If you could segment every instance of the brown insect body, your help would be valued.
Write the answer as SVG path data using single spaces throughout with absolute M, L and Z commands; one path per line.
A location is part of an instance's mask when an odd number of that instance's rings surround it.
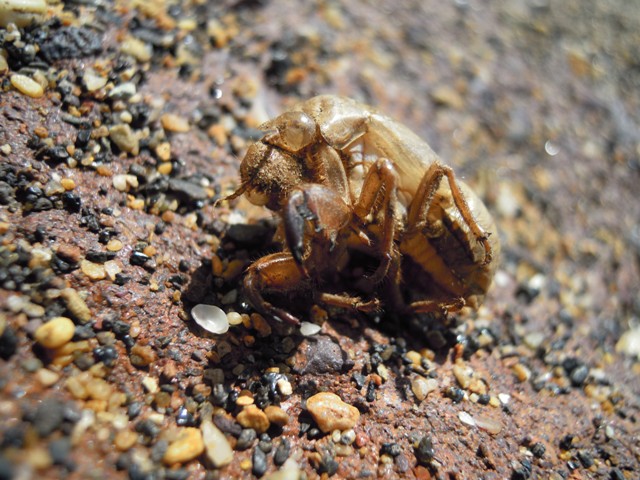
M 348 295 L 314 292 L 317 301 L 367 311 L 378 308 L 382 298 L 393 307 L 407 312 L 456 311 L 466 305 L 477 307 L 486 294 L 497 266 L 500 248 L 494 223 L 485 206 L 469 187 L 455 177 L 426 143 L 406 127 L 369 107 L 343 97 L 323 95 L 311 99 L 263 125 L 266 135 L 249 148 L 240 168 L 242 185 L 230 198 L 245 194 L 252 203 L 263 205 L 279 213 L 283 221 L 286 250 L 260 259 L 248 268 L 244 288 L 253 306 L 262 312 L 291 323 L 299 323 L 296 317 L 266 301 L 262 294 L 272 292 L 286 293 L 301 288 L 313 288 L 313 281 L 340 268 L 350 251 L 360 250 L 379 260 L 379 265 L 368 281 L 380 295 L 366 302 Z M 418 275 L 424 295 L 406 305 L 402 292 L 403 274 Z

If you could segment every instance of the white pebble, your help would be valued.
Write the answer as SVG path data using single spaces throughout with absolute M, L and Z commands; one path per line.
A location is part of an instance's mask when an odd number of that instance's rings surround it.
M 498 396 L 499 401 L 504 405 L 508 404 L 511 398 L 510 394 L 500 393 Z
M 300 333 L 304 336 L 312 336 L 320 332 L 322 326 L 309 322 L 302 321 L 301 324 L 300 329 Z
M 626 331 L 620 338 L 615 347 L 616 351 L 625 355 L 632 357 L 640 357 L 640 329 L 639 327 Z
M 216 306 L 211 305 L 199 304 L 194 307 L 191 312 L 192 315 L 197 324 L 207 331 L 216 334 L 223 334 L 227 332 L 229 328 L 229 322 L 226 314 L 223 310 Z
M 234 452 L 225 436 L 210 420 L 202 421 L 201 430 L 207 456 L 214 466 L 214 467 L 219 468 L 228 464 L 233 460 Z
M 458 416 L 461 422 L 465 424 L 470 426 L 474 426 L 476 425 L 476 421 L 474 419 L 469 413 L 463 411 L 458 414 Z

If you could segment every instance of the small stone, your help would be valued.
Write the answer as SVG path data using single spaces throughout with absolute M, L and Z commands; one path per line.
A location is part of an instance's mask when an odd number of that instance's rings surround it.
M 158 158 L 162 162 L 168 162 L 171 158 L 171 144 L 168 142 L 162 142 L 155 147 L 155 152 Z
M 76 319 L 83 323 L 88 322 L 91 318 L 91 312 L 85 302 L 75 289 L 71 288 L 65 288 L 60 294 L 66 304 L 67 308 Z
M 114 441 L 114 445 L 118 451 L 126 451 L 133 447 L 137 443 L 139 434 L 127 429 L 125 429 L 118 432 L 115 436 Z
M 287 380 L 285 379 L 281 379 L 276 382 L 276 385 L 280 394 L 286 397 L 292 395 L 293 391 L 293 389 L 291 383 Z
M 174 114 L 166 113 L 161 116 L 160 120 L 162 127 L 167 131 L 177 133 L 181 133 L 188 132 L 190 129 L 189 121 L 184 118 Z
M 475 423 L 479 428 L 484 430 L 493 435 L 495 435 L 501 432 L 503 427 L 501 422 L 481 415 L 477 415 L 473 418 Z
M 129 36 L 122 41 L 120 45 L 120 51 L 133 57 L 140 62 L 143 63 L 150 61 L 153 53 L 153 49 L 152 46 L 135 37 Z
M 227 319 L 228 323 L 232 326 L 234 326 L 242 324 L 242 315 L 236 312 L 230 312 L 228 313 L 227 314 Z
M 321 392 L 307 399 L 307 409 L 310 413 L 320 429 L 326 433 L 335 430 L 345 430 L 352 429 L 357 423 L 361 414 L 357 408 L 342 401 L 338 395 L 328 392 Z
M 33 420 L 33 424 L 36 431 L 41 438 L 48 436 L 60 427 L 64 419 L 65 404 L 58 400 L 49 398 L 42 401 L 37 408 Z
M 94 263 L 85 259 L 80 262 L 80 268 L 83 273 L 92 280 L 101 280 L 106 278 L 106 272 L 104 266 L 100 264 Z
M 270 423 L 277 425 L 281 427 L 285 426 L 289 421 L 289 416 L 281 407 L 270 405 L 265 408 L 264 412 L 266 415 Z
M 422 377 L 416 375 L 411 381 L 411 386 L 412 390 L 418 401 L 424 400 L 428 394 L 437 389 L 438 383 L 436 379 L 425 379 Z
M 108 78 L 98 75 L 94 70 L 90 69 L 84 73 L 83 77 L 83 81 L 87 91 L 92 92 L 99 90 L 107 84 Z
M 517 364 L 513 366 L 513 370 L 518 380 L 521 382 L 527 381 L 531 376 L 531 371 L 524 365 L 520 363 L 517 363 Z
M 51 370 L 44 368 L 40 368 L 35 374 L 37 379 L 39 383 L 45 387 L 49 387 L 55 384 L 60 378 L 60 374 Z
M 270 422 L 266 414 L 255 405 L 250 405 L 243 408 L 243 409 L 237 416 L 238 423 L 244 427 L 253 429 L 258 433 L 264 433 L 269 428 Z
M 194 427 L 188 427 L 181 430 L 177 438 L 170 444 L 165 453 L 162 460 L 167 465 L 172 465 L 178 463 L 185 463 L 197 457 L 205 451 L 205 447 L 200 430 Z
M 459 412 L 458 416 L 461 422 L 467 425 L 472 426 L 476 426 L 476 421 L 469 413 L 462 411 L 460 412 Z
M 112 141 L 121 151 L 135 155 L 139 154 L 139 140 L 128 124 L 118 124 L 113 126 L 109 130 L 109 136 Z
M 127 100 L 136 94 L 137 89 L 135 84 L 131 82 L 125 82 L 115 87 L 110 91 L 108 95 L 110 99 L 117 100 Z
M 75 325 L 69 318 L 63 317 L 56 317 L 42 325 L 35 331 L 34 335 L 35 341 L 44 347 L 53 349 L 58 348 L 68 343 L 73 337 L 75 330 Z
M 19 74 L 14 74 L 10 76 L 10 81 L 13 87 L 21 93 L 30 97 L 35 98 L 39 98 L 43 96 L 44 92 L 43 87 L 39 83 L 27 76 Z
M 300 331 L 301 335 L 306 336 L 311 336 L 315 335 L 320 332 L 320 331 L 322 327 L 313 323 L 303 321 L 302 323 L 301 321 Z
M 266 454 L 259 448 L 255 448 L 252 455 L 252 472 L 256 477 L 260 478 L 266 473 L 268 466 Z
M 212 305 L 198 304 L 191 310 L 191 314 L 195 322 L 201 327 L 207 331 L 214 334 L 223 334 L 227 332 L 229 328 L 229 322 L 226 313 L 218 307 Z
M 233 459 L 233 450 L 225 436 L 210 420 L 202 421 L 201 428 L 203 440 L 207 457 L 210 460 L 214 467 L 219 468 L 229 464 Z
M 625 332 L 620 338 L 616 344 L 615 348 L 617 352 L 632 357 L 640 358 L 640 326 L 632 329 Z

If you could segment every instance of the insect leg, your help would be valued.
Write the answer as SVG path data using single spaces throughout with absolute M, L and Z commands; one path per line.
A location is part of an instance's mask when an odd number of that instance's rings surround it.
M 422 300 L 414 302 L 408 305 L 408 310 L 413 313 L 425 313 L 440 312 L 445 315 L 448 313 L 456 312 L 462 309 L 466 303 L 464 299 L 459 297 L 445 300 Z
M 354 207 L 354 214 L 363 222 L 369 213 L 374 213 L 379 209 L 383 210 L 382 238 L 377 248 L 382 258 L 380 264 L 373 275 L 369 277 L 372 282 L 378 283 L 386 276 L 394 254 L 395 217 L 397 198 L 397 176 L 393 163 L 386 159 L 379 159 L 369 170 L 364 180 L 360 196 Z M 382 204 L 377 206 L 379 198 L 382 194 Z
M 360 297 L 337 294 L 325 293 L 318 293 L 316 296 L 316 301 L 324 304 L 346 309 L 353 309 L 362 312 L 369 313 L 379 311 L 381 307 L 381 302 L 377 298 L 369 301 L 363 301 Z
M 453 171 L 450 167 L 438 163 L 434 163 L 429 168 L 421 181 L 409 211 L 407 225 L 409 231 L 414 230 L 418 230 L 428 226 L 427 215 L 433 201 L 436 192 L 443 177 L 446 177 L 451 191 L 453 200 L 456 207 L 467 224 L 469 228 L 478 241 L 483 245 L 485 252 L 484 264 L 488 264 L 492 258 L 492 250 L 488 240 L 488 235 L 477 222 L 471 211 L 467 202 L 459 187 Z
M 284 293 L 297 290 L 306 285 L 305 279 L 298 265 L 289 252 L 280 252 L 263 257 L 250 265 L 244 278 L 243 288 L 247 298 L 253 307 L 263 313 L 283 322 L 296 325 L 300 324 L 300 320 L 290 313 L 273 305 L 263 297 L 263 293 Z

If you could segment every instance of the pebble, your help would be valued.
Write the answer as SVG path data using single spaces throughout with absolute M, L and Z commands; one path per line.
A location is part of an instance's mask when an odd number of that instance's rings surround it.
M 55 384 L 60 378 L 60 374 L 51 370 L 44 368 L 39 368 L 35 374 L 37 379 L 39 383 L 45 387 L 49 387 Z
M 139 153 L 139 139 L 128 124 L 120 124 L 112 126 L 109 130 L 109 136 L 111 140 L 118 148 L 124 152 L 136 155 Z
M 197 428 L 193 427 L 187 427 L 181 430 L 177 438 L 170 444 L 165 453 L 162 460 L 167 465 L 172 465 L 178 463 L 185 463 L 197 457 L 205 451 L 205 447 L 201 431 Z
M 252 473 L 257 477 L 262 477 L 266 473 L 268 466 L 266 454 L 259 448 L 255 448 L 252 455 Z
M 189 121 L 184 118 L 174 114 L 166 113 L 161 116 L 160 120 L 162 127 L 167 131 L 177 133 L 181 133 L 188 132 L 190 129 Z
M 268 419 L 271 424 L 277 425 L 281 427 L 285 426 L 290 421 L 288 414 L 281 408 L 274 405 L 270 405 L 265 408 L 264 412 Z
M 89 69 L 84 73 L 83 77 L 83 81 L 87 91 L 92 92 L 99 90 L 105 86 L 108 82 L 108 78 L 99 75 L 93 70 Z
M 14 74 L 10 76 L 10 81 L 13 87 L 21 93 L 30 97 L 35 98 L 39 98 L 43 96 L 44 92 L 43 87 L 39 83 L 27 76 L 19 74 Z
M 476 426 L 483 430 L 484 430 L 493 435 L 495 435 L 501 432 L 503 427 L 501 422 L 481 415 L 476 415 L 474 419 Z
M 616 352 L 632 357 L 640 358 L 640 327 L 639 327 L 629 330 L 622 334 L 615 347 Z
M 56 317 L 42 325 L 35 331 L 34 336 L 37 343 L 44 347 L 53 349 L 58 348 L 68 343 L 73 337 L 75 330 L 75 326 L 72 320 L 66 317 Z
M 420 376 L 416 375 L 411 381 L 411 385 L 412 391 L 416 397 L 417 400 L 420 401 L 424 400 L 428 394 L 437 389 L 438 383 L 437 379 L 426 379 Z
M 195 322 L 206 331 L 215 334 L 223 334 L 227 332 L 229 328 L 229 323 L 227 315 L 223 310 L 216 306 L 212 305 L 198 304 L 191 310 L 191 314 Z
M 207 457 L 210 460 L 214 467 L 219 468 L 229 464 L 233 459 L 233 450 L 222 431 L 217 428 L 210 420 L 202 421 L 202 423 L 200 427 Z
M 116 100 L 126 100 L 130 98 L 135 95 L 137 90 L 135 84 L 130 82 L 125 82 L 113 88 L 108 94 L 109 98 Z
M 300 331 L 301 335 L 306 336 L 311 336 L 315 335 L 320 332 L 320 331 L 322 327 L 319 325 L 309 322 L 307 322 L 303 321 L 302 323 L 301 321 Z
M 281 379 L 276 382 L 276 385 L 280 394 L 286 397 L 292 395 L 293 391 L 293 389 L 291 383 L 286 379 Z
M 309 398 L 306 401 L 307 409 L 310 413 L 320 429 L 326 433 L 335 430 L 345 430 L 352 429 L 358 422 L 360 415 L 359 410 L 355 407 L 344 402 L 338 395 L 328 392 L 321 392 Z
M 115 436 L 114 441 L 114 445 L 118 451 L 126 451 L 133 447 L 137 443 L 138 439 L 138 433 L 132 431 L 127 429 L 125 429 L 118 432 Z
M 263 433 L 269 428 L 270 422 L 266 414 L 255 405 L 247 405 L 237 416 L 238 423 L 244 427 L 253 429 L 258 433 Z
M 474 418 L 468 413 L 463 411 L 460 411 L 458 415 L 460 421 L 465 424 L 471 426 L 475 426 L 476 422 Z
M 50 398 L 42 401 L 38 406 L 34 416 L 33 417 L 33 426 L 40 437 L 43 438 L 51 434 L 60 427 L 64 419 L 65 406 L 63 402 Z
M 276 449 L 274 456 L 274 464 L 279 466 L 285 463 L 289 457 L 291 448 L 291 444 L 289 440 L 284 437 L 281 442 Z
M 67 308 L 76 319 L 83 323 L 88 322 L 91 318 L 91 312 L 83 299 L 75 289 L 71 288 L 67 288 L 62 290 L 60 295 L 66 304 Z
M 131 36 L 129 36 L 121 42 L 120 48 L 121 52 L 122 52 L 133 57 L 137 60 L 142 63 L 147 62 L 151 59 L 153 52 L 152 46 L 147 44 L 141 40 Z
M 93 281 L 105 279 L 107 274 L 104 265 L 94 263 L 85 259 L 80 262 L 80 268 L 83 273 Z
M 228 323 L 232 326 L 236 326 L 242 324 L 242 315 L 236 312 L 230 312 L 228 313 L 227 314 L 227 319 Z

